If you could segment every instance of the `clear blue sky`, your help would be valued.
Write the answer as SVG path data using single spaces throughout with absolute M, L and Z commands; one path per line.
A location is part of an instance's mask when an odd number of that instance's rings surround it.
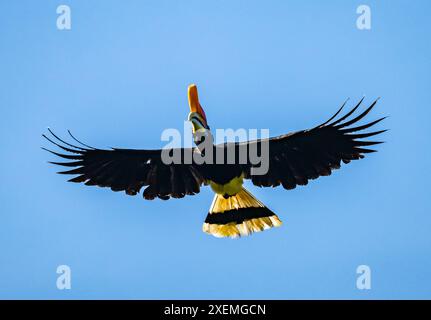
M 431 3 L 427 1 L 154 1 L 69 1 L 1 1 L 0 6 L 0 76 L 1 136 L 0 233 L 0 298 L 318 298 L 431 298 L 431 201 L 429 191 L 431 93 L 430 88 L 431 46 L 429 40 Z M 253 193 L 279 215 L 284 222 L 282 227 L 237 240 L 218 239 L 202 233 L 201 226 L 212 199 L 211 190 L 205 190 L 196 196 L 178 200 L 145 202 L 140 196 L 131 197 L 104 189 L 68 183 L 46 162 L 54 158 L 39 148 L 47 145 L 40 136 L 49 126 L 64 137 L 68 128 L 80 139 L 98 147 L 161 148 L 160 134 L 164 128 L 181 128 L 188 112 L 186 87 L 193 82 L 199 85 L 202 102 L 212 128 L 270 128 L 273 135 L 310 127 L 326 119 L 349 96 L 352 104 L 365 94 L 367 104 L 380 95 L 381 99 L 369 120 L 385 115 L 391 116 L 378 128 L 390 128 L 383 138 L 387 143 L 379 147 L 379 152 L 296 190 L 249 188 Z M 356 7 L 364 2 L 372 9 L 372 30 L 362 32 L 356 28 Z M 56 27 L 56 7 L 66 3 L 72 8 L 72 31 L 59 31 Z M 72 268 L 72 289 L 61 291 L 56 288 L 56 267 L 63 263 Z M 356 290 L 356 267 L 361 264 L 369 265 L 372 271 L 372 290 Z

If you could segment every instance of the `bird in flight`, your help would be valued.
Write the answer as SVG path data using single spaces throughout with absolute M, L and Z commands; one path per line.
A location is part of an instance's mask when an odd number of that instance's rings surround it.
M 144 186 L 143 197 L 148 200 L 159 198 L 165 200 L 171 198 L 181 198 L 199 193 L 202 186 L 210 186 L 215 195 L 207 216 L 203 225 L 203 231 L 214 236 L 235 238 L 282 225 L 276 214 L 259 201 L 242 185 L 247 178 L 255 185 L 261 187 L 272 187 L 281 186 L 288 190 L 293 189 L 298 185 L 307 185 L 309 180 L 330 175 L 332 170 L 340 168 L 342 162 L 346 164 L 353 160 L 363 159 L 365 154 L 377 151 L 367 147 L 383 142 L 362 140 L 382 133 L 387 130 L 362 132 L 386 118 L 384 117 L 362 125 L 356 124 L 373 109 L 377 100 L 359 114 L 354 116 L 364 99 L 343 116 L 339 116 L 346 103 L 327 121 L 313 128 L 270 138 L 252 140 L 243 142 L 234 142 L 214 144 L 205 113 L 199 101 L 197 87 L 193 84 L 188 87 L 188 96 L 190 111 L 188 118 L 192 125 L 193 137 L 196 146 L 191 148 L 178 148 L 170 150 L 179 154 L 179 160 L 168 163 L 163 157 L 163 149 L 144 150 L 112 148 L 108 150 L 94 148 L 79 141 L 68 131 L 75 144 L 70 143 L 60 138 L 49 129 L 50 136 L 43 134 L 43 137 L 63 151 L 62 153 L 43 148 L 55 155 L 69 161 L 49 163 L 70 168 L 57 173 L 76 176 L 67 181 L 93 186 L 108 187 L 114 191 L 124 191 L 129 195 L 137 195 Z M 267 151 L 268 169 L 263 173 L 255 171 L 258 165 L 247 155 L 241 159 L 241 151 L 254 148 L 263 152 L 265 143 L 268 147 Z M 234 150 L 234 158 L 227 162 L 227 153 Z M 198 161 L 196 155 L 207 157 L 211 161 Z M 216 154 L 222 154 L 221 162 L 215 160 Z

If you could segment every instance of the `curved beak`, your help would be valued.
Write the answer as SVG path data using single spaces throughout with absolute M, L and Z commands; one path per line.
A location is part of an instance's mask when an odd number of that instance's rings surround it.
M 206 115 L 199 102 L 197 87 L 195 84 L 191 84 L 188 88 L 188 98 L 190 110 L 190 112 L 195 112 L 199 114 L 205 121 L 207 125 L 207 122 Z

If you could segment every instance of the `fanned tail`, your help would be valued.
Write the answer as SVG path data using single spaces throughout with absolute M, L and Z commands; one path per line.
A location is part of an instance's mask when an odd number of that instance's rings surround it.
M 243 187 L 240 192 L 235 195 L 225 199 L 222 195 L 216 194 L 203 227 L 203 231 L 217 237 L 227 237 L 236 238 L 242 236 L 247 236 L 254 232 L 262 231 L 274 227 L 279 227 L 282 223 L 274 212 L 269 209 L 258 200 L 249 192 Z

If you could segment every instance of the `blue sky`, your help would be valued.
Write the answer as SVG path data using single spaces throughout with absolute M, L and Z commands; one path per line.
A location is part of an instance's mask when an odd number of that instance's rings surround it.
M 431 221 L 429 189 L 431 92 L 429 86 L 431 61 L 429 1 L 171 1 L 1 1 L 0 6 L 0 96 L 1 116 L 0 252 L 0 298 L 121 298 L 174 298 L 363 299 L 400 298 L 431 298 Z M 54 159 L 39 147 L 48 145 L 40 138 L 48 126 L 64 136 L 69 128 L 81 140 L 98 147 L 156 148 L 163 146 L 159 136 L 164 128 L 181 128 L 188 112 L 186 89 L 191 82 L 198 83 L 202 103 L 212 128 L 269 128 L 272 135 L 312 127 L 329 117 L 348 96 L 353 104 L 365 94 L 367 103 L 378 97 L 382 97 L 369 119 L 390 116 L 379 128 L 390 128 L 378 153 L 292 191 L 249 187 L 254 194 L 280 216 L 284 223 L 282 227 L 237 240 L 217 239 L 202 233 L 201 226 L 212 200 L 211 190 L 204 190 L 199 195 L 178 200 L 145 202 L 140 196 L 131 197 L 104 189 L 67 183 L 47 161 Z M 56 7 L 63 3 L 72 9 L 72 30 L 59 32 L 56 27 Z M 356 288 L 356 267 L 362 263 L 371 267 L 373 288 L 361 291 Z M 372 14 L 372 29 L 364 31 L 356 29 L 356 8 L 361 4 L 369 4 Z M 70 266 L 72 273 L 72 290 L 56 289 L 56 267 L 63 264 Z

